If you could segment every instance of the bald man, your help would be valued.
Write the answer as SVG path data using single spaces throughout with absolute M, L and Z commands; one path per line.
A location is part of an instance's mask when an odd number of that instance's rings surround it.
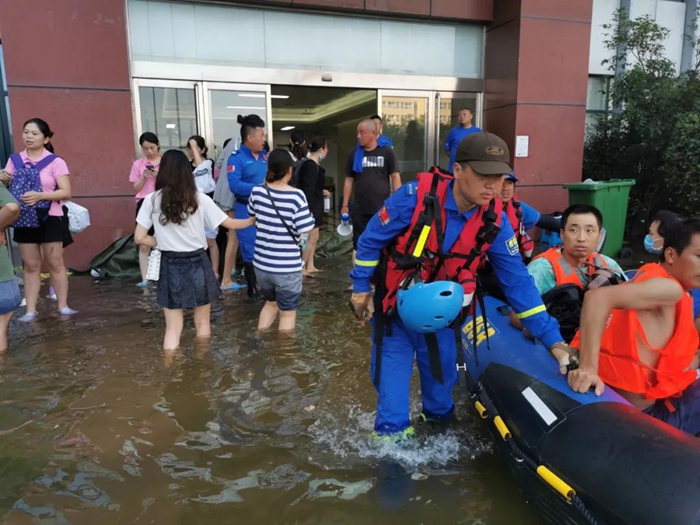
M 365 229 L 367 224 L 374 214 L 382 208 L 386 199 L 401 186 L 401 182 L 398 161 L 391 146 L 378 146 L 379 131 L 375 121 L 368 119 L 361 121 L 357 128 L 357 139 L 364 152 L 361 171 L 354 164 L 355 148 L 349 153 L 345 171 L 346 177 L 344 187 L 342 213 L 349 213 L 348 205 L 354 188 L 355 192 L 351 216 L 353 225 L 353 256 L 357 246 L 357 241 Z

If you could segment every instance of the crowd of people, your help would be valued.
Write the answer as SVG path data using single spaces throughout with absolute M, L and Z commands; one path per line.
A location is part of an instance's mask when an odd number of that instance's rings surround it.
M 357 143 L 348 154 L 340 213 L 352 217 L 353 261 L 351 307 L 360 324 L 372 323 L 371 377 L 378 394 L 375 436 L 383 440 L 401 440 L 415 432 L 409 409 L 410 381 L 415 359 L 422 385 L 422 423 L 441 426 L 453 421 L 457 354 L 461 346 L 461 327 L 483 294 L 498 297 L 509 306 L 512 325 L 547 348 L 574 391 L 601 394 L 606 384 L 649 415 L 695 435 L 700 434 L 699 338 L 700 302 L 700 219 L 683 219 L 666 210 L 653 217 L 643 246 L 660 261 L 642 266 L 630 279 L 613 259 L 599 253 L 604 231 L 602 213 L 591 205 L 571 205 L 559 218 L 539 212 L 516 197 L 518 178 L 512 168 L 509 148 L 500 137 L 473 126 L 471 110 L 459 111 L 459 125 L 449 133 L 444 148 L 450 160 L 447 170 L 435 168 L 402 185 L 399 162 L 377 114 L 357 125 Z M 246 289 L 250 299 L 263 298 L 257 329 L 268 330 L 279 318 L 279 331 L 294 331 L 305 277 L 320 272 L 315 263 L 315 251 L 325 215 L 327 138 L 293 133 L 287 150 L 267 147 L 264 121 L 257 115 L 239 116 L 240 136 L 227 140 L 218 159 L 209 158 L 205 137 L 191 136 L 183 149 L 161 152 L 158 136 L 148 131 L 138 138 L 144 156 L 133 163 L 129 179 L 136 193 L 136 225 L 134 233 L 141 277 L 138 286 L 148 286 L 149 258 L 154 248 L 160 256 L 156 298 L 167 322 L 163 345 L 168 351 L 180 346 L 185 309 L 193 309 L 196 337 L 210 337 L 210 307 L 222 291 Z M 61 315 L 76 314 L 68 305 L 68 285 L 62 249 L 72 242 L 64 202 L 72 197 L 66 162 L 53 153 L 51 128 L 42 119 L 30 119 L 23 126 L 24 151 L 12 155 L 0 176 L 0 232 L 13 225 L 24 268 L 25 323 L 36 319 L 42 264 L 48 267 Z M 7 348 L 7 325 L 22 299 L 9 255 L 0 252 L 0 350 Z M 535 245 L 528 232 L 536 226 L 560 233 L 561 243 L 533 257 Z M 236 282 L 236 257 L 240 250 L 245 285 Z M 217 237 L 226 230 L 222 275 Z

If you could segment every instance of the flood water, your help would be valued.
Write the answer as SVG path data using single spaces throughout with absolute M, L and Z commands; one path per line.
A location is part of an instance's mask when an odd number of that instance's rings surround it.
M 81 311 L 74 319 L 63 320 L 45 315 L 33 325 L 11 324 L 10 351 L 0 359 L 0 514 L 5 525 L 134 524 L 529 524 L 540 523 L 523 501 L 483 422 L 467 407 L 461 390 L 457 391 L 459 427 L 444 434 L 424 435 L 404 448 L 374 442 L 371 437 L 376 397 L 369 375 L 369 327 L 360 328 L 349 312 L 346 271 L 339 262 L 320 261 L 319 266 L 334 270 L 306 283 L 296 338 L 270 333 L 257 340 L 254 335 L 260 304 L 251 302 L 244 293 L 226 295 L 214 308 L 212 326 L 214 337 L 209 345 L 194 345 L 191 318 L 178 353 L 164 356 L 161 347 L 164 324 L 152 290 L 140 290 L 131 281 L 71 277 L 71 305 Z M 420 411 L 416 376 L 412 414 Z M 49 310 L 48 301 L 40 305 L 40 314 Z

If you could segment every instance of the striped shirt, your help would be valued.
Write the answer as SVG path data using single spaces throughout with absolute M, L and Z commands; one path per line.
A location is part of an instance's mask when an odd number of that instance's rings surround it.
M 278 210 L 285 222 L 296 238 L 292 237 L 285 227 L 272 204 L 265 186 L 254 186 L 249 199 L 248 208 L 248 214 L 256 217 L 256 226 L 257 230 L 255 243 L 254 266 L 262 271 L 281 274 L 298 272 L 302 270 L 302 263 L 298 241 L 301 234 L 310 232 L 315 226 L 314 219 L 309 210 L 307 201 L 303 192 L 297 189 L 281 190 L 267 186 Z

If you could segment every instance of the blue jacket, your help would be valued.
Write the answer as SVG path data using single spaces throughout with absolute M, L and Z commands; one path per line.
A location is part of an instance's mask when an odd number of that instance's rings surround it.
M 541 213 L 527 204 L 519 200 L 521 206 L 522 218 L 523 225 L 525 230 L 529 230 L 533 228 L 541 218 Z
M 501 285 L 508 301 L 529 332 L 549 348 L 555 343 L 563 341 L 557 321 L 548 315 L 539 293 L 522 260 L 513 230 L 504 211 L 501 215 L 501 230 L 494 242 L 487 251 L 488 258 Z M 380 259 L 383 248 L 408 229 L 417 203 L 417 181 L 412 181 L 404 186 L 385 201 L 385 208 L 373 217 L 358 242 L 355 267 L 350 273 L 353 283 L 353 288 L 356 293 L 370 292 L 370 283 Z M 445 201 L 446 217 L 444 248 L 447 252 L 453 246 L 470 217 L 476 212 L 476 208 L 464 213 L 459 212 L 451 190 L 452 182 Z
M 239 199 L 246 203 L 254 186 L 260 185 L 264 182 L 267 175 L 267 152 L 259 152 L 257 160 L 253 155 L 251 149 L 242 144 L 239 149 L 230 156 L 227 162 L 227 176 L 231 192 Z

